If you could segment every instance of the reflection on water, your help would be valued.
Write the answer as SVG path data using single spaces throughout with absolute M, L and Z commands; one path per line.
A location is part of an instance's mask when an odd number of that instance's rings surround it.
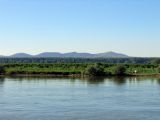
M 144 120 L 159 120 L 160 106 L 159 102 L 160 100 L 160 78 L 154 77 L 107 77 L 109 78 L 101 77 L 73 78 L 61 77 L 4 77 L 0 77 L 0 120 L 36 120 L 34 119 L 43 120 Z
M 5 78 L 4 77 L 0 77 L 0 86 L 3 85 Z
M 84 81 L 88 84 L 96 84 L 94 85 L 98 84 L 96 85 L 100 84 L 104 84 L 105 80 L 105 78 L 103 77 L 88 77 L 80 79 Z
M 113 77 L 110 79 L 108 79 L 117 85 L 121 85 L 125 84 L 128 79 L 124 77 Z
M 156 78 L 158 79 L 156 80 L 159 85 L 160 85 L 160 78 Z
M 36 82 L 40 81 L 44 81 L 57 80 L 61 80 L 58 82 L 64 81 L 64 80 L 72 83 L 76 83 L 78 81 L 85 84 L 87 83 L 88 85 L 91 84 L 91 85 L 94 84 L 96 85 L 101 84 L 105 84 L 106 81 L 109 81 L 116 85 L 123 85 L 127 83 L 127 82 L 134 83 L 134 82 L 139 83 L 145 81 L 156 82 L 158 82 L 156 83 L 160 85 L 160 78 L 158 77 L 147 77 L 143 76 L 137 77 L 125 77 L 121 76 L 111 77 L 83 77 L 79 78 L 73 77 L 56 77 L 44 76 L 46 77 L 41 76 L 37 77 L 38 76 L 33 77 L 35 76 L 29 77 L 31 76 L 27 77 L 22 76 L 20 77 L 15 76 L 13 77 L 9 77 L 3 78 L 5 77 L 0 77 L 0 84 L 3 84 L 5 81 L 5 79 L 11 79 L 11 80 L 20 82 L 27 81 L 38 81 Z

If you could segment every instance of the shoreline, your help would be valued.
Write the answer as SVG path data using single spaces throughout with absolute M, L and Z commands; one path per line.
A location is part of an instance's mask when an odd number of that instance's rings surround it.
M 11 75 L 7 74 L 4 74 L 0 75 L 0 77 L 6 77 L 4 76 L 15 77 L 19 77 L 17 76 L 22 77 L 134 77 L 138 76 L 137 77 L 142 76 L 146 77 L 144 76 L 159 77 L 160 77 L 160 74 L 133 74 L 119 75 L 111 75 L 97 76 L 93 76 L 78 74 L 69 74 L 65 75 L 61 74 L 63 75 L 57 74 L 13 74 Z
M 104 77 L 121 76 L 125 77 L 130 76 L 160 76 L 160 67 L 158 64 L 154 65 L 150 64 L 141 65 L 133 64 L 118 64 L 98 63 L 66 63 L 46 64 L 38 64 L 34 63 L 24 64 L 16 63 L 18 64 L 2 64 L 0 67 L 0 76 L 40 76 L 61 77 L 83 77 L 87 76 L 91 77 L 95 76 L 100 77 Z

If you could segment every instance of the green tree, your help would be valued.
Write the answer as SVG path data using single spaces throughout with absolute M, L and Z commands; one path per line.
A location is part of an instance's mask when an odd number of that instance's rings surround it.
M 115 67 L 113 73 L 115 75 L 125 75 L 126 73 L 126 67 L 123 65 L 119 65 Z
M 5 68 L 2 66 L 0 66 L 0 74 L 4 74 L 5 72 Z
M 160 73 L 160 66 L 158 66 L 157 71 L 158 69 L 158 73 Z
M 104 68 L 100 65 L 102 64 L 96 64 L 94 65 L 88 66 L 85 70 L 85 74 L 89 75 L 90 76 L 104 76 L 105 75 Z

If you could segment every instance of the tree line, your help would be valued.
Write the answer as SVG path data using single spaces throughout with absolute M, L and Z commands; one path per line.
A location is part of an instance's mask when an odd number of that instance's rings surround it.
M 0 64 L 7 63 L 110 63 L 117 64 L 121 63 L 130 64 L 159 64 L 160 62 L 160 58 L 136 58 L 138 57 L 132 58 L 9 58 L 5 57 L 7 58 L 0 58 Z

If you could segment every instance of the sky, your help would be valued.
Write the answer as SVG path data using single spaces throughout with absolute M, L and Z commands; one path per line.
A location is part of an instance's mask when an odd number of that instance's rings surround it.
M 33 55 L 42 52 L 60 52 L 64 53 L 69 52 L 83 52 L 98 53 L 110 51 L 113 51 L 126 54 L 131 56 L 144 57 L 160 57 L 160 0 L 0 0 L 0 55 L 10 55 L 14 53 L 21 52 L 25 52 Z

